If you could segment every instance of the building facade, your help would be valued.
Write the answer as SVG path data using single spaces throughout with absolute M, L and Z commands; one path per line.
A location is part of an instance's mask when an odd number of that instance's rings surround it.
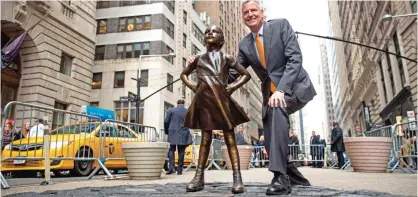
M 203 20 L 206 20 L 208 26 L 212 24 L 219 26 L 223 30 L 225 38 L 225 44 L 223 47 L 223 52 L 231 55 L 237 57 L 239 41 L 246 36 L 249 32 L 242 19 L 241 8 L 241 1 L 220 0 L 218 1 L 194 1 L 193 5 L 195 10 L 203 16 Z M 238 103 L 238 104 L 244 108 L 251 120 L 250 122 L 244 124 L 245 129 L 244 133 L 248 141 L 251 140 L 256 141 L 259 137 L 258 128 L 262 127 L 261 111 L 262 97 L 260 82 L 254 71 L 250 68 L 246 69 L 250 72 L 252 79 L 240 89 L 235 92 L 232 96 Z
M 322 87 L 320 88 L 324 91 L 321 91 L 321 99 L 325 106 L 324 107 L 324 116 L 325 116 L 323 124 L 323 134 L 324 134 L 323 138 L 326 139 L 330 138 L 330 134 L 333 127 L 332 126 L 332 122 L 335 120 L 333 101 L 330 75 L 328 63 L 327 46 L 326 48 L 325 44 L 321 44 L 320 47 L 321 60 L 319 82 Z
M 337 57 L 335 45 L 336 42 L 332 40 L 327 40 L 327 53 L 329 69 L 329 74 L 331 90 L 332 100 L 332 104 L 334 112 L 334 120 L 338 121 L 341 125 L 342 124 L 341 109 L 340 86 L 339 88 L 338 81 L 339 77 L 338 74 L 338 70 L 339 68 L 337 64 Z M 329 35 L 334 38 L 333 28 L 334 30 L 333 25 L 331 21 L 329 19 Z
M 408 110 L 416 113 L 417 103 L 417 63 L 398 56 L 403 56 L 416 61 L 416 32 L 417 26 L 416 17 L 406 17 L 385 21 L 381 19 L 385 14 L 398 15 L 412 13 L 416 13 L 416 1 L 343 1 L 333 2 L 329 1 L 330 16 L 334 30 L 339 28 L 334 25 L 339 25 L 340 32 L 334 31 L 336 37 L 341 36 L 342 39 L 358 42 L 387 51 L 392 54 L 345 43 L 340 51 L 344 53 L 343 64 L 338 64 L 339 75 L 340 97 L 343 101 L 342 110 L 342 122 L 344 122 L 345 132 L 369 130 L 377 124 L 384 125 L 395 125 L 397 116 L 406 117 Z
M 91 90 L 92 68 L 94 61 L 96 23 L 95 19 L 96 5 L 91 1 L 1 1 L 1 45 L 2 49 L 12 41 L 20 36 L 24 32 L 28 32 L 17 57 L 11 63 L 1 70 L 1 110 L 3 110 L 6 104 L 11 101 L 18 101 L 75 112 L 80 112 L 80 107 L 89 103 Z M 69 120 L 63 115 L 53 116 L 49 113 L 49 125 L 53 128 L 64 124 Z M 22 125 L 21 120 L 23 113 L 11 110 L 2 115 L 6 118 L 16 119 L 16 126 Z M 42 117 L 32 117 L 33 119 Z
M 187 58 L 204 50 L 203 41 L 203 33 L 206 27 L 192 8 L 192 1 L 98 1 L 96 14 L 97 28 L 95 63 L 93 67 L 93 78 L 90 104 L 98 107 L 115 110 L 117 120 L 143 124 L 155 127 L 159 130 L 163 128 L 166 112 L 176 105 L 177 100 L 185 99 L 187 108 L 194 95 L 181 81 L 168 85 L 179 78 L 182 71 L 186 66 Z M 120 97 L 128 96 L 129 92 L 137 95 L 137 75 L 139 68 L 141 73 L 140 94 L 141 99 L 148 97 L 145 101 L 141 102 L 139 108 L 139 118 L 136 117 L 136 103 L 127 101 Z M 192 80 L 196 81 L 196 77 L 191 76 Z M 175 53 L 175 57 L 167 55 Z M 157 91 L 166 86 L 163 90 Z

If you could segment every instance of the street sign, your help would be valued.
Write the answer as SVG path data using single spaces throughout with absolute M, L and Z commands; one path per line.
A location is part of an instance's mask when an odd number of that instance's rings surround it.
M 120 98 L 120 102 L 136 102 L 137 100 L 137 95 L 131 92 L 128 92 L 128 96 L 121 96 Z

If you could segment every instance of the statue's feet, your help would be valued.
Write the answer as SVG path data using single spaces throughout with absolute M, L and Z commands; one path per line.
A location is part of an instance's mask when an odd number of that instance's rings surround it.
M 198 169 L 195 175 L 195 176 L 192 180 L 186 187 L 186 191 L 189 192 L 196 192 L 201 190 L 204 189 L 204 177 L 203 170 L 200 170 Z
M 244 186 L 243 184 L 241 175 L 240 170 L 234 170 L 233 173 L 233 180 L 232 193 L 236 194 L 241 193 L 245 192 L 244 191 Z

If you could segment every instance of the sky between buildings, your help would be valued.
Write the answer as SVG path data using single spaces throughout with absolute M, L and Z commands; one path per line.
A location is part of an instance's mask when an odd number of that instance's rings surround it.
M 265 5 L 266 9 L 265 13 L 267 20 L 278 18 L 285 18 L 288 20 L 295 31 L 326 36 L 329 36 L 328 29 L 328 5 L 327 0 L 265 0 Z M 318 81 L 318 76 L 319 72 L 318 67 L 321 63 L 320 49 L 319 44 L 326 43 L 324 39 L 299 35 L 300 44 L 303 57 L 303 66 L 307 71 L 317 91 L 317 96 L 303 109 L 304 113 L 304 124 L 305 132 L 310 134 L 312 130 L 314 130 L 323 137 L 322 122 L 324 119 L 324 105 L 320 98 L 319 92 L 322 91 Z

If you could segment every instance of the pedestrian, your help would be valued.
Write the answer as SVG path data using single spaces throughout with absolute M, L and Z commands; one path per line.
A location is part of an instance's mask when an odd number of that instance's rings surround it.
M 319 166 L 318 162 L 319 156 L 319 140 L 318 136 L 317 136 L 315 131 L 312 131 L 312 134 L 310 140 L 310 153 L 312 157 L 312 166 L 313 168 L 317 168 Z
M 296 36 L 289 22 L 285 19 L 277 19 L 264 21 L 264 13 L 257 0 L 247 0 L 242 3 L 241 11 L 244 22 L 251 32 L 240 41 L 238 59 L 239 63 L 246 68 L 251 67 L 262 82 L 261 87 L 263 96 L 262 115 L 263 124 L 266 148 L 269 158 L 269 169 L 274 175 L 271 183 L 266 192 L 267 195 L 279 195 L 291 193 L 291 185 L 301 185 L 310 186 L 309 182 L 298 170 L 294 164 L 288 160 L 288 147 L 289 115 L 303 108 L 317 94 L 306 71 L 302 67 L 302 56 Z M 240 75 L 232 71 L 230 73 L 229 83 L 233 83 Z M 194 61 L 193 57 L 189 59 L 189 64 Z
M 338 168 L 342 168 L 343 167 L 345 163 L 343 153 L 345 150 L 344 142 L 343 137 L 343 132 L 339 125 L 337 121 L 333 121 L 333 126 L 331 138 L 331 151 L 337 153 L 338 163 Z
M 178 161 L 177 174 L 181 175 L 183 170 L 185 149 L 192 143 L 192 137 L 190 133 L 190 130 L 183 125 L 185 118 L 187 110 L 184 106 L 184 100 L 177 100 L 177 107 L 171 108 L 173 109 L 168 110 L 164 123 L 164 127 L 165 131 L 168 136 L 168 141 L 170 145 L 168 156 L 169 158 L 169 165 L 167 174 L 171 174 L 175 173 L 174 166 L 175 166 L 174 155 L 177 148 L 178 157 Z
M 235 138 L 234 127 L 250 120 L 242 107 L 238 105 L 231 95 L 236 90 L 241 87 L 251 79 L 251 75 L 248 72 L 235 58 L 221 52 L 221 49 L 225 41 L 223 31 L 218 27 L 214 25 L 206 29 L 204 35 L 205 46 L 207 51 L 196 58 L 185 68 L 181 75 L 181 78 L 185 85 L 195 92 L 195 96 L 188 110 L 184 124 L 192 129 L 200 129 L 202 132 L 202 137 L 196 173 L 194 178 L 186 187 L 186 191 L 191 192 L 202 190 L 204 187 L 204 171 L 210 150 L 212 139 L 212 130 L 222 130 L 225 137 L 225 141 L 229 154 L 232 165 L 233 183 L 231 191 L 234 193 L 240 193 L 244 192 L 239 162 L 239 156 Z M 235 70 L 242 76 L 234 83 L 228 85 L 228 78 L 230 70 Z M 196 84 L 192 83 L 188 77 L 195 69 L 199 80 Z
M 246 145 L 244 134 L 244 129 L 241 125 L 240 127 L 239 125 L 238 130 L 235 134 L 235 138 L 237 146 L 238 145 Z

